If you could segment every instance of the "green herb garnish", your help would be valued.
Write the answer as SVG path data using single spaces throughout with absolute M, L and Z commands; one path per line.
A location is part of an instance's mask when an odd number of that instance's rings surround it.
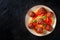
M 46 15 L 41 18 L 44 20 L 47 18 Z
M 37 22 L 37 20 L 33 20 L 33 22 Z

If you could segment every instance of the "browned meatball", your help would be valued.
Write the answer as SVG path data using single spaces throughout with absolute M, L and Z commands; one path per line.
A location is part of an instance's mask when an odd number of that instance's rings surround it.
M 52 12 L 48 12 L 47 15 L 48 17 L 52 17 L 53 15 L 53 13 Z
M 31 23 L 27 26 L 31 29 L 35 28 L 34 27 L 33 23 Z
M 39 33 L 43 33 L 43 28 L 41 27 L 37 27 L 36 32 Z
M 38 24 L 43 24 L 43 22 L 44 24 L 43 19 L 39 18 L 38 20 Z
M 41 7 L 38 11 L 39 14 L 43 14 L 47 13 L 46 9 L 42 7 L 42 9 Z
M 31 11 L 29 14 L 30 17 L 34 17 L 35 15 L 35 13 Z
M 53 28 L 49 25 L 47 25 L 46 28 L 47 31 L 51 31 L 52 29 Z

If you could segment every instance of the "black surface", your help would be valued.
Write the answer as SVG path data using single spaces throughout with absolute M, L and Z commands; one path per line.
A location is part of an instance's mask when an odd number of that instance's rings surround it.
M 60 2 L 57 0 L 0 0 L 0 39 L 2 40 L 6 40 L 4 39 L 8 40 L 6 39 L 11 40 L 59 40 L 60 38 L 60 24 L 59 26 L 60 22 L 60 3 L 59 5 Z M 25 16 L 27 12 L 31 7 L 35 6 L 36 5 L 45 5 L 51 8 L 55 13 L 57 17 L 57 24 L 55 30 L 50 34 L 46 36 L 40 37 L 35 36 L 33 35 L 26 29 L 24 21 L 25 21 Z

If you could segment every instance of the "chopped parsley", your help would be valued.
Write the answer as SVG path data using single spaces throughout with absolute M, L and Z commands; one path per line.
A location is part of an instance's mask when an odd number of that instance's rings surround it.
M 37 22 L 37 20 L 33 20 L 33 22 Z

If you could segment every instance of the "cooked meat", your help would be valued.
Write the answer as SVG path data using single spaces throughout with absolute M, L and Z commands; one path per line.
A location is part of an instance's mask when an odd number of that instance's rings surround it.
M 31 29 L 35 28 L 34 27 L 33 23 L 31 23 L 27 26 Z
M 43 19 L 39 18 L 38 20 L 38 24 L 43 24 Z
M 52 17 L 53 15 L 53 13 L 52 12 L 48 12 L 47 15 L 48 17 Z
M 41 27 L 37 27 L 36 32 L 39 33 L 43 33 L 43 28 Z
M 39 14 L 43 14 L 47 13 L 46 9 L 42 7 L 42 9 L 41 7 L 38 11 Z
M 31 11 L 29 14 L 30 17 L 34 17 L 35 15 L 35 13 Z
M 53 28 L 49 25 L 47 25 L 46 28 L 47 31 L 51 31 L 52 29 Z

